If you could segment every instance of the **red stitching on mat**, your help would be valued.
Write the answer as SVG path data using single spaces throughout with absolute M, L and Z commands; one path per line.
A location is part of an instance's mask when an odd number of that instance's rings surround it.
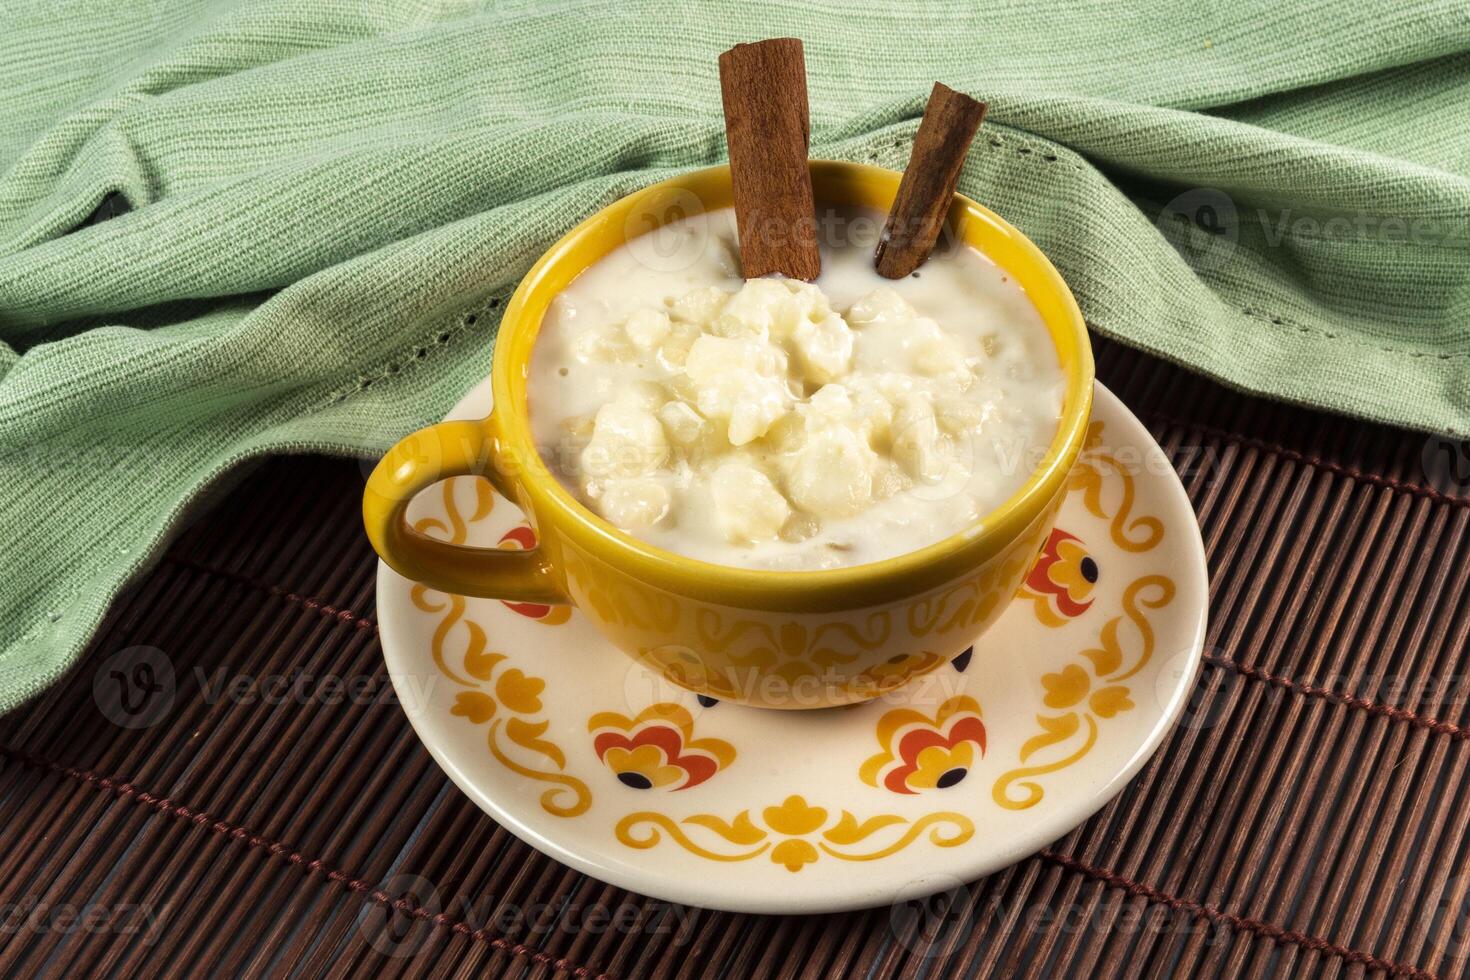
M 62 775 L 99 788 L 121 798 L 132 800 L 149 809 L 201 826 L 251 847 L 263 848 L 270 854 L 306 870 L 309 875 L 320 873 L 327 879 L 368 900 L 397 910 L 413 918 L 446 928 L 473 941 L 484 943 L 498 950 L 564 971 L 584 980 L 613 980 L 609 976 L 541 950 L 494 935 L 488 929 L 475 929 L 466 922 L 442 912 L 431 914 L 427 909 L 404 898 L 395 898 L 367 882 L 331 868 L 318 859 L 309 859 L 284 843 L 254 834 L 247 829 L 140 790 L 126 782 L 120 782 L 93 772 L 59 764 L 7 746 L 0 746 L 0 757 L 25 765 Z
M 1461 508 L 1470 508 L 1470 498 L 1451 495 L 1432 487 L 1403 481 L 1355 468 L 1260 439 L 1237 434 L 1225 429 L 1172 416 L 1160 412 L 1138 411 L 1138 415 L 1162 425 L 1186 428 L 1201 434 L 1259 450 L 1296 462 L 1305 464 L 1375 486 L 1397 490 L 1408 494 Z
M 1301 696 L 1320 699 L 1395 720 L 1403 721 L 1415 727 L 1459 741 L 1470 739 L 1470 730 L 1455 724 L 1425 717 L 1411 710 L 1297 681 L 1270 672 L 1262 668 L 1244 665 L 1225 655 L 1207 653 L 1202 655 L 1203 661 L 1237 673 L 1250 679 L 1293 692 Z M 336 621 L 359 629 L 377 631 L 379 625 L 374 621 L 328 603 L 320 598 L 298 594 L 281 587 L 234 572 L 185 559 L 170 556 L 166 560 L 197 572 L 219 577 L 304 607 Z
M 362 630 L 378 631 L 378 625 L 374 620 L 359 615 L 350 610 L 332 605 L 319 598 L 292 592 L 280 586 L 239 573 L 175 556 L 169 555 L 163 560 L 193 571 L 218 577 L 304 607 L 323 616 Z
M 1244 665 L 1225 655 L 1205 652 L 1201 657 L 1204 662 L 1233 671 L 1253 680 L 1290 691 L 1304 697 L 1315 698 L 1361 710 L 1373 715 L 1406 722 L 1412 726 L 1459 741 L 1470 739 L 1470 731 L 1456 724 L 1424 717 L 1412 710 L 1298 681 L 1271 672 L 1259 667 Z
M 1394 962 L 1321 938 L 1282 928 L 1271 923 L 1227 912 L 1218 907 L 1176 897 L 1113 872 L 1055 852 L 1048 848 L 1038 853 L 1040 857 L 1099 882 L 1121 889 L 1129 894 L 1208 921 L 1226 924 L 1238 931 L 1252 933 L 1275 941 L 1278 945 L 1289 944 L 1303 947 L 1372 969 L 1384 971 L 1391 976 L 1413 978 L 1417 980 L 1437 980 L 1436 975 L 1426 970 Z
M 1294 680 L 1257 667 L 1248 666 L 1222 654 L 1204 653 L 1201 658 L 1204 662 L 1235 672 L 1250 679 L 1292 692 L 1300 696 L 1319 699 L 1407 723 L 1414 727 L 1458 741 L 1470 740 L 1470 730 L 1452 723 L 1424 717 L 1412 710 Z M 198 572 L 219 577 L 304 607 L 336 621 L 366 630 L 378 631 L 378 624 L 374 621 L 328 603 L 320 598 L 298 594 L 281 587 L 234 572 L 170 555 L 166 560 Z

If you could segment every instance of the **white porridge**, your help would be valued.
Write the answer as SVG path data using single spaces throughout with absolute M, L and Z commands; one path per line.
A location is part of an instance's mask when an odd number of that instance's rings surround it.
M 530 363 L 528 406 L 536 442 L 551 469 L 577 498 L 612 524 L 662 549 L 720 564 L 767 569 L 819 569 L 861 564 L 900 555 L 970 528 L 1020 488 L 1056 434 L 1065 384 L 1047 329 L 1023 291 L 981 253 L 963 244 L 937 250 L 916 275 L 893 282 L 873 270 L 873 245 L 882 215 L 844 211 L 832 245 L 822 247 L 822 274 L 814 284 L 776 278 L 745 281 L 739 276 L 733 212 L 727 209 L 685 219 L 619 248 L 582 273 L 550 306 Z

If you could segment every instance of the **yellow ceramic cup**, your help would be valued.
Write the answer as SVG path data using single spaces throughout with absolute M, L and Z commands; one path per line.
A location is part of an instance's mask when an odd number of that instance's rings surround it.
M 385 456 L 369 479 L 364 499 L 364 523 L 375 550 L 396 571 L 438 590 L 511 601 L 572 604 L 616 646 L 679 685 L 713 697 L 773 708 L 825 707 L 867 700 L 941 665 L 965 649 L 1000 616 L 1049 532 L 1071 467 L 1082 445 L 1090 413 L 1094 367 L 1083 317 L 1061 276 L 1033 243 L 991 211 L 957 194 L 948 215 L 949 229 L 995 261 L 1026 290 L 1050 331 L 1066 380 L 1062 417 L 1054 440 L 1025 484 L 1005 504 L 960 533 L 897 558 L 830 571 L 776 572 L 715 565 L 666 552 L 622 532 L 580 504 L 555 478 L 536 451 L 527 414 L 527 367 L 541 322 L 553 298 L 585 269 L 634 236 L 695 211 L 731 205 L 730 170 L 718 167 L 673 178 L 625 197 L 575 227 L 534 265 L 507 305 L 495 347 L 492 374 L 494 409 L 486 420 L 444 422 L 408 436 Z M 526 513 L 538 537 L 534 549 L 511 551 L 450 544 L 417 532 L 404 521 L 408 502 L 421 490 L 448 477 L 480 474 Z M 865 206 L 887 213 L 898 188 L 901 174 L 857 163 L 814 161 L 810 167 L 817 199 L 824 206 Z

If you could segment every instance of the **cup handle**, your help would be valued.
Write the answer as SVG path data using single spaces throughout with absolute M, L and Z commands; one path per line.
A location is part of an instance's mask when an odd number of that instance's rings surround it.
M 491 429 L 493 419 L 477 421 L 447 421 L 413 433 L 394 445 L 377 465 L 368 480 L 363 499 L 364 525 L 374 549 L 391 568 L 407 577 L 444 592 L 519 602 L 562 604 L 569 602 L 540 548 L 511 550 L 455 544 L 432 538 L 410 527 L 406 519 L 407 506 L 417 493 L 442 480 L 465 475 L 485 476 L 506 500 L 516 500 L 511 480 L 496 465 L 498 443 Z

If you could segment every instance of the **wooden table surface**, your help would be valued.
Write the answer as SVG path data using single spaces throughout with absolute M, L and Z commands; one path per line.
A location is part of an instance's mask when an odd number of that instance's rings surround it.
M 0 976 L 722 976 L 1464 976 L 1470 956 L 1470 793 L 1465 664 L 1470 618 L 1470 470 L 1462 445 L 1246 398 L 1131 350 L 1098 340 L 1099 374 L 1148 425 L 1180 470 L 1203 527 L 1212 576 L 1211 625 L 1201 678 L 1184 720 L 1123 794 L 1076 831 L 1029 860 L 932 901 L 833 916 L 767 917 L 683 909 L 607 886 L 543 857 L 496 825 L 452 786 L 417 741 L 387 685 L 374 617 L 374 562 L 357 519 L 364 467 L 355 461 L 294 458 L 268 462 L 185 529 L 156 566 L 119 601 L 77 669 L 39 700 L 0 721 Z M 336 698 L 314 679 L 330 676 L 344 678 L 351 696 Z

